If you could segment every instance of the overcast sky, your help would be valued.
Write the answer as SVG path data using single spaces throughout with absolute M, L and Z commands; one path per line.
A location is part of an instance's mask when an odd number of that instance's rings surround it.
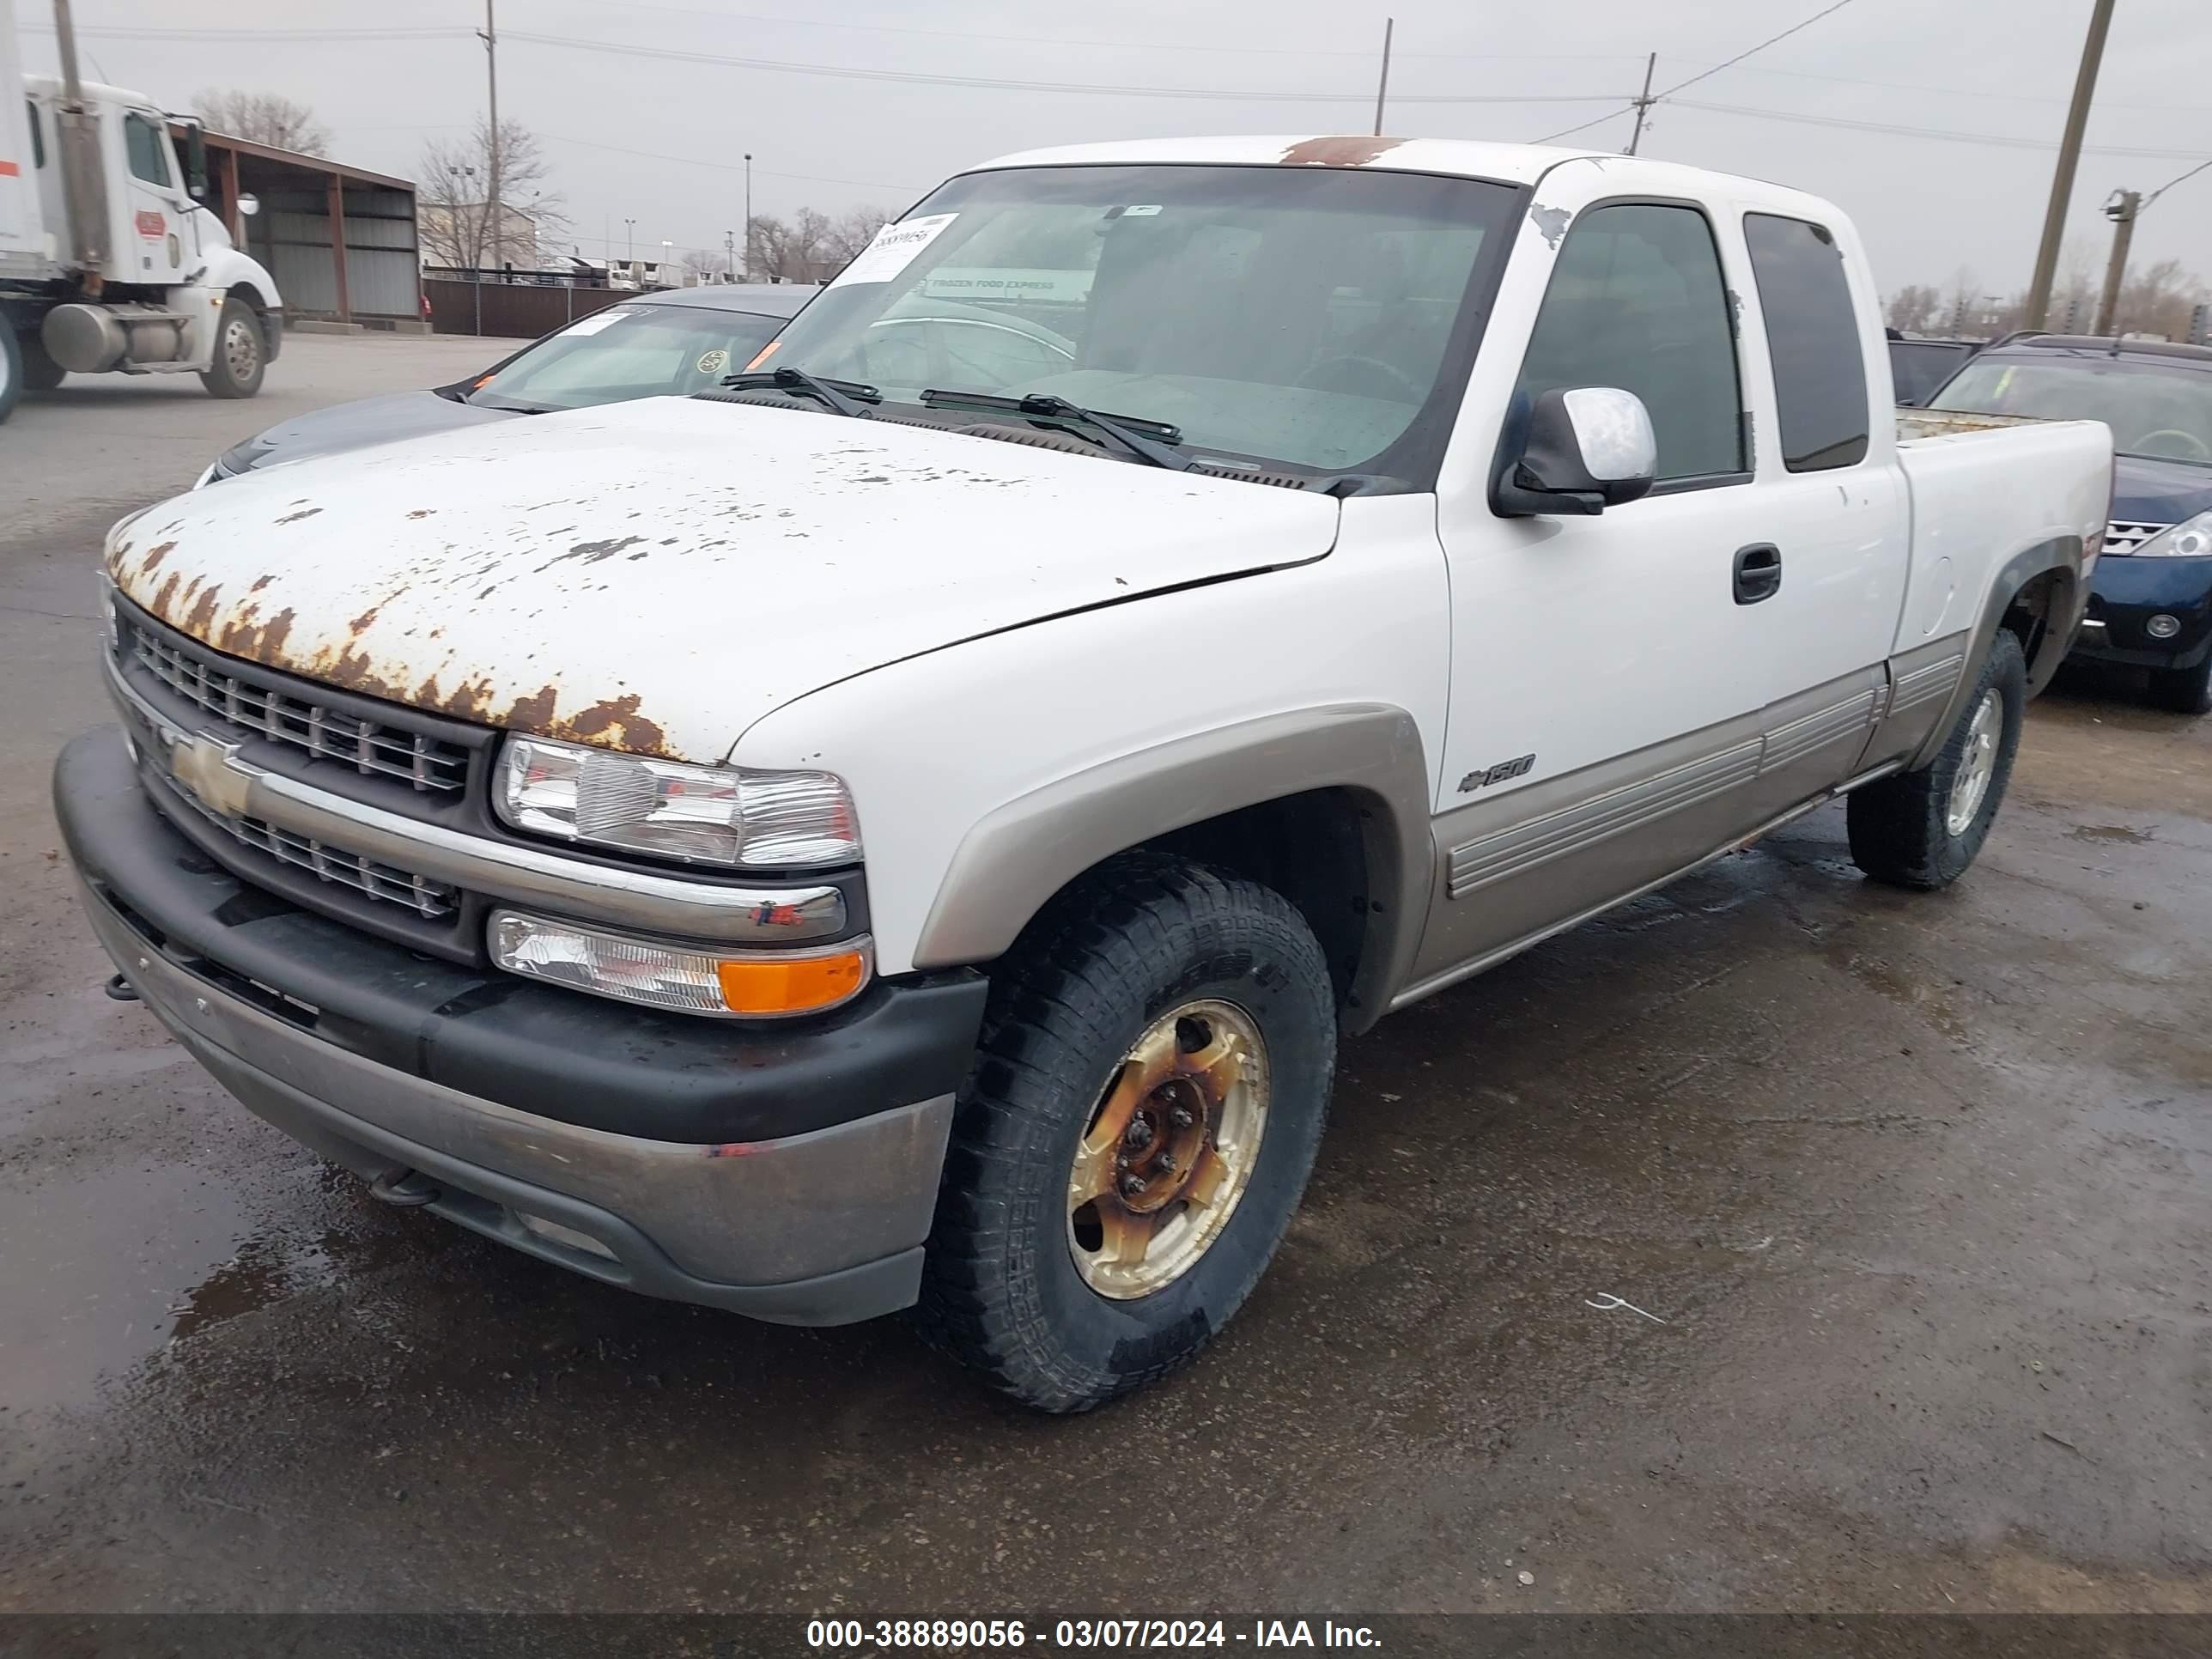
M 951 169 L 1033 145 L 1179 133 L 1366 131 L 1385 12 L 1397 17 L 1388 130 L 1398 135 L 1531 141 L 1626 104 L 1654 50 L 1663 90 L 1820 10 L 1828 0 L 1128 0 L 1080 6 L 1012 0 L 498 0 L 501 110 L 544 137 L 583 252 L 622 251 L 633 218 L 637 252 L 715 246 L 743 220 L 741 155 L 753 152 L 756 212 L 873 205 L 896 213 Z M 1833 15 L 1683 92 L 1683 100 L 1787 114 L 1790 120 L 1662 104 L 1644 140 L 1646 155 L 1769 178 L 1837 199 L 1858 220 L 1885 290 L 1972 269 L 1988 292 L 2025 287 L 2091 0 L 1853 0 Z M 181 109 L 204 86 L 279 92 L 310 104 L 333 133 L 335 158 L 411 178 L 425 138 L 456 136 L 483 108 L 482 0 L 76 0 L 88 70 Z M 2109 229 L 2097 209 L 2115 187 L 2155 188 L 2212 153 L 2212 6 L 2204 0 L 2120 0 L 2068 229 L 2101 269 Z M 2138 226 L 2136 260 L 2176 256 L 2212 277 L 2212 168 L 2162 200 Z M 48 0 L 15 0 L 28 69 L 55 68 Z M 1050 90 L 1011 89 L 797 72 L 793 67 L 1062 84 Z M 1632 125 L 1624 113 L 1571 141 L 1620 149 Z M 2008 141 L 1958 143 L 1834 122 L 1938 129 Z M 1320 94 L 1277 100 L 1141 94 L 1162 88 L 1209 93 Z M 769 60 L 781 70 L 637 52 Z M 348 38 L 266 38 L 315 30 L 356 32 Z M 359 31 L 453 30 L 403 39 Z M 1449 94 L 1516 101 L 1430 102 Z

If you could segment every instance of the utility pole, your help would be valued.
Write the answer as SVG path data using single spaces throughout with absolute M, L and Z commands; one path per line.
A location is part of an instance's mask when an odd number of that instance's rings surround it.
M 752 154 L 744 154 L 744 280 L 750 282 L 750 271 L 751 234 L 753 222 L 751 179 Z
M 2027 307 L 2024 326 L 2039 330 L 2045 324 L 2062 244 L 2065 220 L 2102 56 L 2114 9 L 2114 0 L 2095 0 L 2063 137 Z
M 2093 332 L 2100 337 L 2115 332 L 2116 314 L 2136 222 L 2145 203 L 2138 191 L 2123 190 L 2116 191 L 2105 205 L 2105 215 L 2114 221 L 2113 245 L 2099 309 Z
M 726 271 L 731 282 L 738 281 L 734 230 L 726 230 Z
M 635 240 L 634 231 L 636 220 L 633 217 L 626 217 L 626 264 L 635 266 Z
M 503 216 L 501 210 L 501 151 L 497 92 L 495 0 L 485 0 L 486 26 L 480 34 L 487 47 L 489 118 L 488 211 L 492 228 L 491 264 L 495 269 L 502 268 Z
M 1386 17 L 1373 133 L 1379 137 L 1383 131 L 1384 112 L 1395 19 Z
M 1626 153 L 1631 155 L 1638 155 L 1649 109 L 1656 100 L 1651 97 L 1651 87 L 1656 70 L 1656 52 L 1653 52 L 1647 57 L 1647 68 L 1642 92 L 1633 102 L 1635 112 L 1635 126 Z

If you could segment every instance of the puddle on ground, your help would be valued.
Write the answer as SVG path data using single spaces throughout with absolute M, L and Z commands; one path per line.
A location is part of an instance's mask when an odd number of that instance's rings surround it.
M 2068 839 L 2092 842 L 2117 842 L 2137 845 L 2148 844 L 2155 839 L 2151 832 L 2118 825 L 2077 825 L 2068 832 Z

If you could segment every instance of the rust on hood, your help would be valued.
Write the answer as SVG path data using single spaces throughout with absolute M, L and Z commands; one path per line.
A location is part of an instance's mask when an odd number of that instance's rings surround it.
M 149 572 L 160 564 L 163 558 L 178 545 L 174 539 L 161 543 L 148 550 L 139 566 L 141 574 Z M 118 549 L 119 553 L 127 549 Z
M 1289 166 L 1357 167 L 1369 164 L 1388 151 L 1407 142 L 1402 138 L 1362 135 L 1358 136 L 1322 136 L 1308 138 L 1291 144 L 1283 153 L 1279 164 Z

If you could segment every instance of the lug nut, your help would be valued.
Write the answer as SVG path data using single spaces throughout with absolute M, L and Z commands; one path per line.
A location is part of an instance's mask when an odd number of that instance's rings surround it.
M 1119 1188 L 1124 1197 L 1133 1198 L 1142 1194 L 1146 1185 L 1145 1178 L 1133 1171 L 1122 1175 L 1119 1182 Z
M 1140 1150 L 1150 1146 L 1156 1135 L 1151 1124 L 1143 1116 L 1133 1117 L 1125 1132 L 1123 1139 L 1127 1146 Z
M 1169 1121 L 1176 1129 L 1189 1129 L 1196 1121 L 1195 1115 L 1186 1105 L 1177 1105 L 1171 1109 L 1169 1115 Z
M 1171 1152 L 1164 1150 L 1156 1158 L 1156 1167 L 1161 1174 L 1173 1174 L 1177 1165 Z

